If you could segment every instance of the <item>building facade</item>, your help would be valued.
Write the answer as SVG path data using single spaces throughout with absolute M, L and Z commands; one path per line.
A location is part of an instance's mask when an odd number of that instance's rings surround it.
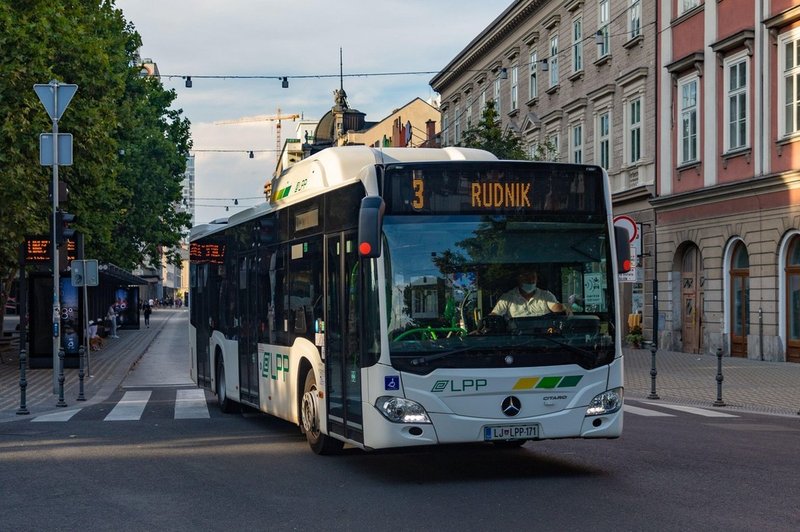
M 504 129 L 518 133 L 534 158 L 601 165 L 610 175 L 615 214 L 631 221 L 639 234 L 635 274 L 622 282 L 623 313 L 643 323 L 647 338 L 652 338 L 654 320 L 654 216 L 650 200 L 654 198 L 656 179 L 657 41 L 655 0 L 576 0 L 566 1 L 520 0 L 512 3 L 431 80 L 431 87 L 441 95 L 442 145 L 458 145 L 465 130 L 477 124 L 487 100 L 494 100 Z
M 658 21 L 659 49 L 659 139 L 658 198 L 653 201 L 657 220 L 657 267 L 661 321 L 660 346 L 690 352 L 714 352 L 718 349 L 729 355 L 774 361 L 800 362 L 800 112 L 800 7 L 795 0 L 673 0 L 660 3 Z

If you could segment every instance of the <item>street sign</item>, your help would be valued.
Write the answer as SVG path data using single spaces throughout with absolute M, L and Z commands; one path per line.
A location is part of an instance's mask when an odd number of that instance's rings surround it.
M 73 159 L 73 149 L 72 134 L 68 133 L 58 133 L 58 164 L 61 166 L 71 166 Z M 51 166 L 54 164 L 53 157 L 53 135 L 50 133 L 42 133 L 40 136 L 40 165 L 45 166 Z
M 81 287 L 85 285 L 84 270 L 84 260 L 73 260 L 70 264 L 71 284 L 75 287 Z
M 99 274 L 98 261 L 95 259 L 89 259 L 87 260 L 72 260 L 70 263 L 70 269 L 72 285 L 75 287 L 92 286 L 99 286 Z
M 34 84 L 34 90 L 45 108 L 51 120 L 59 120 L 79 87 L 75 84 L 61 84 L 56 81 L 52 81 L 48 84 Z
M 84 261 L 85 265 L 84 269 L 85 279 L 86 286 L 99 286 L 99 272 L 98 261 L 95 259 L 88 259 Z

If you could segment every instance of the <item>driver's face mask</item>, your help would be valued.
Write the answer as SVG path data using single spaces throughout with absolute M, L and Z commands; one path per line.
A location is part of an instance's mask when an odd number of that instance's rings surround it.
M 520 286 L 525 292 L 529 293 L 533 292 L 536 288 L 536 284 L 534 283 L 522 283 Z

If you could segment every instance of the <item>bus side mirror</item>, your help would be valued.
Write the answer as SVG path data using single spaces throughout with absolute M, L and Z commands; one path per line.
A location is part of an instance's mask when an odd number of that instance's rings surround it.
M 362 199 L 359 215 L 358 238 L 358 251 L 360 256 L 364 258 L 375 258 L 380 256 L 381 252 L 381 234 L 382 222 L 385 206 L 383 199 L 379 196 L 367 196 Z
M 627 229 L 618 226 L 614 226 L 615 239 L 618 270 L 619 273 L 628 273 L 631 269 L 631 263 L 629 237 Z

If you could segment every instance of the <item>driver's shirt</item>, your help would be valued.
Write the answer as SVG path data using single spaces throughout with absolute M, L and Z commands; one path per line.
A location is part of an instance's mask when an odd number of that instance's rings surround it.
M 556 297 L 550 292 L 537 287 L 534 291 L 530 299 L 526 299 L 521 293 L 517 286 L 502 295 L 492 311 L 491 314 L 499 315 L 508 318 L 541 316 L 552 312 L 548 306 L 548 302 L 557 303 Z

